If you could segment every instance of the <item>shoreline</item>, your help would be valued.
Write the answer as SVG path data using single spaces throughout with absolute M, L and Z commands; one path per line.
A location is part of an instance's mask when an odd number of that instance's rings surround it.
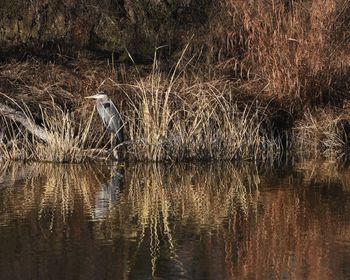
M 6 159 L 40 160 L 58 162 L 81 162 L 92 159 L 109 158 L 109 134 L 105 129 L 92 103 L 83 98 L 103 89 L 120 110 L 125 123 L 124 132 L 126 136 L 125 160 L 134 161 L 156 161 L 208 160 L 257 161 L 277 158 L 286 152 L 298 153 L 304 152 L 309 156 L 324 156 L 328 158 L 335 158 L 348 153 L 350 126 L 350 107 L 338 108 L 334 106 L 307 106 L 302 109 L 299 99 L 292 100 L 278 99 L 262 94 L 254 95 L 246 90 L 247 83 L 229 79 L 219 71 L 213 74 L 214 67 L 205 73 L 205 65 L 192 65 L 183 58 L 179 59 L 169 72 L 164 72 L 162 62 L 156 60 L 152 66 L 126 66 L 122 64 L 111 66 L 105 61 L 90 60 L 85 58 L 59 64 L 32 59 L 23 61 L 9 61 L 0 65 L 1 73 L 0 104 L 3 104 L 1 121 L 2 125 L 0 154 Z M 11 116 L 10 109 L 20 114 L 25 121 L 21 121 Z M 40 130 L 40 135 L 33 136 L 33 129 Z M 27 120 L 29 124 L 22 126 Z

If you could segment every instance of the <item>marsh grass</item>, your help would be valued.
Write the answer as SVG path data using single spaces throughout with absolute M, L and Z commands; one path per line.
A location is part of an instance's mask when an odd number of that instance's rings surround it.
M 51 115 L 46 110 L 42 110 L 42 118 L 44 122 L 44 128 L 48 136 L 48 143 L 37 142 L 35 151 L 38 158 L 43 158 L 53 162 L 81 162 L 85 160 L 89 157 L 90 154 L 83 152 L 87 150 L 87 138 L 91 136 L 90 131 L 91 124 L 92 122 L 93 112 L 84 124 L 81 121 L 77 123 L 71 114 L 62 110 L 53 103 Z
M 103 136 L 101 141 L 94 137 L 67 140 L 73 124 L 64 119 L 74 114 L 74 131 L 86 135 L 83 128 L 88 118 L 86 112 L 90 107 L 82 102 L 82 97 L 104 89 L 120 109 L 124 117 L 127 140 L 120 148 L 126 151 L 126 159 L 147 161 L 216 160 L 262 160 L 280 155 L 287 146 L 281 139 L 292 132 L 293 126 L 297 123 L 298 139 L 307 139 L 316 134 L 327 140 L 316 146 L 313 141 L 302 141 L 301 149 L 316 151 L 325 156 L 343 153 L 348 142 L 337 119 L 338 113 L 322 113 L 323 108 L 328 112 L 341 108 L 348 102 L 350 53 L 349 42 L 349 17 L 350 5 L 348 0 L 285 1 L 279 0 L 245 1 L 222 0 L 205 27 L 205 34 L 197 34 L 192 37 L 189 45 L 179 47 L 167 61 L 163 60 L 162 48 L 156 48 L 152 66 L 138 65 L 114 64 L 83 58 L 73 60 L 59 56 L 58 64 L 33 58 L 24 61 L 8 60 L 0 66 L 0 92 L 7 93 L 18 102 L 22 100 L 35 119 L 42 114 L 37 105 L 47 108 L 51 106 L 51 95 L 63 112 L 60 117 L 65 128 L 54 128 L 61 134 L 50 145 L 58 147 L 51 158 L 47 153 L 41 157 L 49 160 L 68 161 L 84 161 L 87 157 L 78 155 L 77 145 L 100 149 L 106 145 L 107 137 Z M 23 152 L 18 142 L 2 151 L 2 157 L 10 158 L 39 159 L 39 155 L 35 156 L 34 147 Z M 106 132 L 94 116 L 90 129 L 97 135 L 102 135 Z M 16 138 L 19 130 L 16 124 L 3 124 L 14 130 L 10 139 Z M 281 111 L 286 112 L 287 118 L 275 121 Z M 317 119 L 325 128 L 315 129 L 314 124 Z M 318 112 L 309 116 L 302 114 L 307 111 Z M 311 129 L 302 133 L 302 127 Z M 34 141 L 30 140 L 24 145 L 28 146 Z M 320 121 L 321 116 L 329 120 Z
M 198 63 L 197 57 L 188 57 L 186 47 L 182 55 L 169 71 L 164 73 L 164 66 L 155 53 L 153 66 L 150 72 L 145 72 L 134 66 L 136 74 L 127 83 L 117 82 L 113 79 L 104 79 L 98 87 L 102 89 L 109 89 L 115 94 L 108 94 L 120 110 L 125 124 L 124 129 L 127 141 L 117 148 L 125 152 L 125 159 L 130 160 L 155 161 L 208 160 L 246 160 L 253 161 L 280 157 L 283 147 L 270 120 L 270 116 L 274 114 L 268 103 L 255 100 L 244 102 L 244 94 L 237 83 L 221 77 L 205 76 Z M 109 150 L 109 135 L 96 113 L 86 113 L 94 105 L 84 100 L 85 104 L 78 98 L 74 101 L 71 94 L 56 89 L 50 103 L 47 96 L 55 86 L 46 86 L 50 89 L 39 90 L 41 99 L 46 100 L 39 106 L 35 106 L 28 98 L 18 106 L 31 122 L 40 121 L 47 137 L 47 141 L 43 142 L 31 136 L 17 124 L 6 125 L 7 131 L 1 148 L 4 158 L 17 159 L 30 159 L 63 162 L 80 162 L 90 159 L 108 158 L 104 152 L 102 157 L 97 151 Z M 14 79 L 13 75 L 27 75 L 25 71 L 20 71 L 20 66 L 16 65 L 15 70 L 9 72 L 9 78 Z M 61 101 L 57 96 L 57 92 L 64 94 Z M 59 104 L 65 99 L 74 103 Z M 76 109 L 72 111 L 65 108 L 68 106 Z M 4 124 L 10 121 L 4 119 Z
M 28 107 L 23 103 L 22 105 L 16 104 L 20 111 L 28 121 L 32 124 L 32 128 L 38 127 L 45 139 L 41 139 L 33 135 L 23 126 L 3 116 L 2 121 L 5 124 L 2 137 L 0 144 L 0 150 L 4 159 L 21 160 L 34 160 L 56 162 L 66 163 L 67 162 L 82 162 L 91 159 L 100 157 L 99 151 L 103 150 L 94 149 L 91 143 L 100 143 L 105 134 L 98 135 L 91 131 L 91 124 L 93 119 L 94 111 L 89 115 L 84 124 L 82 119 L 78 120 L 73 114 L 63 110 L 52 100 L 51 106 L 45 107 L 40 107 L 40 116 L 41 124 L 37 126 L 36 120 Z
M 314 112 L 308 111 L 304 114 L 304 116 L 296 125 L 294 132 L 294 142 L 297 150 L 302 156 L 307 158 L 312 157 L 322 157 L 330 159 L 345 158 L 349 151 L 349 133 L 350 123 L 348 109 L 344 108 L 341 112 L 330 110 L 320 109 Z
M 236 83 L 223 79 L 206 80 L 193 74 L 193 69 L 197 65 L 191 65 L 193 58 L 184 63 L 182 56 L 167 76 L 161 70 L 161 62 L 155 59 L 151 73 L 143 77 L 139 76 L 134 82 L 127 84 L 114 83 L 116 87 L 125 95 L 128 100 L 124 117 L 126 121 L 126 127 L 130 140 L 127 150 L 130 158 L 140 160 L 162 161 L 201 160 L 257 160 L 278 157 L 282 152 L 283 148 L 279 137 L 275 137 L 275 129 L 269 121 L 270 114 L 268 105 L 261 104 L 256 100 L 245 103 L 239 102 L 242 94 Z

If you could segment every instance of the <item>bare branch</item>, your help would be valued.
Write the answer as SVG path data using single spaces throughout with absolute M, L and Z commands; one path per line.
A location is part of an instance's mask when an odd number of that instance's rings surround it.
M 28 131 L 40 139 L 46 142 L 50 141 L 49 140 L 48 134 L 46 130 L 33 122 L 33 120 L 32 120 L 22 112 L 9 107 L 6 105 L 0 103 L 0 114 L 7 118 L 8 118 L 23 125 Z

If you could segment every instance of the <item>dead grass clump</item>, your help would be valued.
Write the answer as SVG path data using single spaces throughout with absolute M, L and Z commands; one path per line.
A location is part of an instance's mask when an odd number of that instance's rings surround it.
M 127 97 L 129 109 L 125 112 L 126 128 L 129 134 L 130 140 L 128 147 L 128 154 L 131 159 L 158 161 L 165 160 L 204 159 L 243 160 L 255 160 L 278 156 L 282 149 L 280 139 L 273 137 L 274 130 L 269 122 L 268 106 L 260 106 L 258 102 L 248 102 L 242 105 L 238 102 L 242 93 L 235 83 L 222 79 L 206 80 L 193 78 L 193 73 L 187 71 L 186 66 L 180 66 L 180 61 L 168 75 L 164 75 L 160 70 L 157 60 L 153 66 L 152 72 L 147 77 L 140 77 L 131 84 L 115 84 Z
M 63 111 L 53 104 L 53 114 L 49 115 L 47 111 L 43 111 L 42 115 L 44 123 L 44 128 L 47 132 L 48 137 L 48 141 L 45 143 L 38 141 L 35 146 L 35 153 L 39 159 L 45 159 L 52 162 L 83 162 L 90 154 L 82 152 L 86 149 L 87 140 L 90 135 L 90 129 L 93 115 L 91 114 L 90 118 L 83 124 L 82 122 L 76 123 L 73 116 Z
M 350 120 L 347 112 L 339 113 L 333 111 L 322 109 L 313 112 L 308 111 L 304 114 L 304 118 L 298 122 L 294 130 L 294 139 L 297 152 L 298 150 L 303 155 L 308 157 L 311 156 L 315 157 L 320 156 L 326 157 L 332 159 L 344 156 L 348 153 L 350 126 Z
M 50 109 L 40 107 L 42 124 L 38 126 L 35 122 L 33 115 L 29 109 L 25 104 L 21 107 L 17 104 L 21 111 L 18 111 L 28 123 L 27 127 L 8 119 L 5 115 L 2 120 L 5 126 L 2 132 L 2 138 L 0 144 L 1 157 L 6 159 L 19 160 L 35 160 L 55 162 L 82 162 L 88 159 L 99 157 L 99 150 L 94 149 L 89 138 L 94 140 L 93 142 L 99 143 L 103 136 L 94 135 L 90 130 L 93 116 L 93 111 L 88 119 L 77 122 L 75 117 L 71 113 L 65 112 L 52 101 Z

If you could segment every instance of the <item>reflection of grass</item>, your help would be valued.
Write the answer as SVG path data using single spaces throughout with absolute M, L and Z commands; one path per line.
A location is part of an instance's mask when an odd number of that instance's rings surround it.
M 127 179 L 127 186 L 118 205 L 114 206 L 114 211 L 110 221 L 114 230 L 128 236 L 136 232 L 139 236 L 139 247 L 150 238 L 146 248 L 150 249 L 153 276 L 157 275 L 159 260 L 163 254 L 170 255 L 173 263 L 184 274 L 192 264 L 184 262 L 181 257 L 183 252 L 179 243 L 183 242 L 183 235 L 193 234 L 202 240 L 207 254 L 216 254 L 217 246 L 225 248 L 224 259 L 213 260 L 211 267 L 224 265 L 223 269 L 228 279 L 239 273 L 242 278 L 252 275 L 268 275 L 272 266 L 275 276 L 285 273 L 300 277 L 305 255 L 307 264 L 312 267 L 315 279 L 328 273 L 318 262 L 311 259 L 312 252 L 325 262 L 329 262 L 329 255 L 325 254 L 326 242 L 336 234 L 348 239 L 348 230 L 337 231 L 339 221 L 332 220 L 331 205 L 326 203 L 313 205 L 309 196 L 319 198 L 323 194 L 308 190 L 310 177 L 306 171 L 302 185 L 306 185 L 302 192 L 285 190 L 281 187 L 260 197 L 259 193 L 260 177 L 249 168 L 238 169 L 231 165 L 225 166 L 178 167 L 166 168 L 152 166 L 147 169 L 136 167 Z M 322 168 L 318 171 L 331 180 L 336 183 L 341 172 L 335 174 L 330 168 L 327 173 Z M 285 252 L 294 252 L 297 262 L 285 256 Z M 286 178 L 281 185 L 291 185 L 290 178 Z M 342 181 L 344 190 L 346 190 L 348 181 Z M 201 248 L 188 249 L 193 254 Z M 265 177 L 264 182 L 269 186 L 269 178 Z M 117 225 L 122 226 L 119 230 Z M 304 246 L 306 241 L 308 247 Z
M 147 231 L 150 235 L 150 252 L 152 260 L 152 270 L 155 274 L 160 251 L 160 244 L 168 243 L 167 249 L 178 267 L 183 270 L 181 262 L 177 255 L 176 248 L 177 240 L 175 236 L 178 231 L 189 226 L 198 233 L 203 228 L 210 229 L 214 231 L 221 228 L 227 219 L 234 219 L 238 212 L 247 214 L 248 205 L 255 201 L 250 197 L 257 191 L 259 177 L 251 173 L 249 169 L 236 170 L 231 164 L 225 167 L 221 166 L 217 167 L 211 166 L 207 168 L 198 167 L 184 168 L 174 166 L 169 174 L 167 167 L 163 168 L 155 165 L 146 168 L 136 166 L 128 180 L 129 186 L 123 194 L 122 198 L 115 207 L 112 224 L 123 225 L 124 234 L 129 237 L 132 232 L 140 232 L 141 239 L 141 243 Z
M 94 194 L 101 189 L 101 174 L 98 174 L 98 170 L 91 172 L 91 169 L 87 172 L 86 166 L 78 165 L 67 165 L 63 166 L 51 164 L 43 164 L 37 163 L 28 165 L 11 164 L 2 172 L 5 179 L 3 183 L 6 187 L 2 200 L 3 204 L 2 211 L 6 211 L 1 219 L 11 219 L 11 215 L 22 217 L 28 215 L 33 208 L 38 209 L 38 219 L 49 219 L 50 228 L 59 221 L 65 223 L 66 218 L 70 216 L 77 208 L 82 207 L 84 214 L 93 217 L 94 199 Z
M 344 189 L 337 192 L 345 196 L 348 189 L 348 175 L 330 164 L 315 165 L 304 163 L 298 166 L 303 176 L 288 177 L 277 181 L 266 176 L 262 176 L 252 167 L 238 168 L 231 164 L 196 166 L 189 164 L 183 166 L 135 165 L 125 170 L 124 185 L 120 184 L 113 206 L 108 205 L 107 215 L 94 219 L 94 207 L 103 187 L 113 182 L 106 179 L 104 168 L 73 165 L 32 164 L 24 167 L 16 164 L 5 164 L 0 166 L 0 186 L 8 186 L 1 190 L 0 222 L 8 224 L 18 219 L 29 220 L 36 233 L 38 222 L 41 230 L 45 229 L 56 233 L 58 239 L 64 231 L 69 238 L 83 239 L 83 233 L 96 249 L 96 239 L 116 242 L 118 259 L 112 260 L 121 264 L 123 275 L 129 276 L 137 269 L 139 258 L 151 260 L 152 276 L 157 277 L 162 264 L 168 261 L 178 273 L 185 276 L 197 261 L 206 261 L 198 255 L 204 250 L 209 262 L 204 264 L 208 266 L 208 271 L 220 272 L 223 279 L 230 279 L 237 275 L 242 278 L 258 275 L 265 278 L 272 273 L 277 276 L 288 275 L 292 278 L 300 278 L 306 265 L 311 268 L 312 278 L 319 279 L 323 275 L 329 275 L 329 264 L 339 260 L 331 260 L 329 242 L 335 242 L 334 236 L 342 240 L 348 240 L 350 229 L 345 226 L 332 197 L 328 198 L 326 193 L 309 187 L 314 184 L 331 186 L 334 182 Z M 68 245 L 63 241 L 61 247 Z
M 336 186 L 340 187 L 344 191 L 350 191 L 350 172 L 347 167 L 344 168 L 335 161 L 321 161 L 316 162 L 312 161 L 305 161 L 298 163 L 296 167 L 299 172 L 303 174 L 304 182 L 309 184 L 329 187 Z
M 259 177 L 252 174 L 245 169 L 237 170 L 231 164 L 223 169 L 213 166 L 206 168 L 198 167 L 194 167 L 187 170 L 181 167 L 174 168 L 171 173 L 167 173 L 167 168 L 153 166 L 146 168 L 136 168 L 130 179 L 130 185 L 127 191 L 124 195 L 125 200 L 124 203 L 117 206 L 118 214 L 126 206 L 132 209 L 132 213 L 135 213 L 139 225 L 145 226 L 146 225 L 156 224 L 163 225 L 166 229 L 175 216 L 180 216 L 185 224 L 190 221 L 198 225 L 215 226 L 220 225 L 226 217 L 238 208 L 246 214 L 247 202 L 252 189 L 257 190 Z
M 50 165 L 45 165 L 45 167 L 40 166 L 37 171 L 48 175 L 43 186 L 43 193 L 41 194 L 40 205 L 40 210 L 39 219 L 48 210 L 51 217 L 51 228 L 57 215 L 63 218 L 63 222 L 74 210 L 75 203 L 80 200 L 87 215 L 93 216 L 93 208 L 94 199 L 93 201 L 94 193 L 100 188 L 98 180 L 94 185 L 91 176 L 78 176 L 83 171 L 80 165 L 70 165 L 65 168 L 57 167 Z
M 250 193 L 247 182 L 252 182 L 251 188 L 257 191 L 258 177 L 251 175 L 248 169 L 239 171 L 230 164 L 223 169 L 211 166 L 203 169 L 199 167 L 173 167 L 171 173 L 167 173 L 167 168 L 154 165 L 145 167 L 141 166 L 132 167 L 126 175 L 126 188 L 119 195 L 118 200 L 110 213 L 106 215 L 106 221 L 96 221 L 96 236 L 120 236 L 138 240 L 140 251 L 145 241 L 149 242 L 150 254 L 152 261 L 152 271 L 155 276 L 162 248 L 166 246 L 171 258 L 179 269 L 184 272 L 183 264 L 177 253 L 177 233 L 179 229 L 184 228 L 191 224 L 198 234 L 202 228 L 208 227 L 214 231 L 221 227 L 227 217 L 235 216 L 238 209 L 246 215 Z M 25 219 L 32 217 L 40 222 L 47 230 L 56 231 L 66 228 L 72 218 L 81 215 L 81 220 L 87 217 L 94 218 L 94 211 L 98 194 L 101 190 L 101 185 L 105 180 L 98 168 L 88 169 L 80 165 L 71 165 L 33 164 L 25 166 L 13 164 L 4 167 L 2 179 L 11 178 L 13 183 L 8 186 L 2 196 L 1 221 L 7 223 L 16 218 Z M 18 188 L 10 188 L 16 184 Z

